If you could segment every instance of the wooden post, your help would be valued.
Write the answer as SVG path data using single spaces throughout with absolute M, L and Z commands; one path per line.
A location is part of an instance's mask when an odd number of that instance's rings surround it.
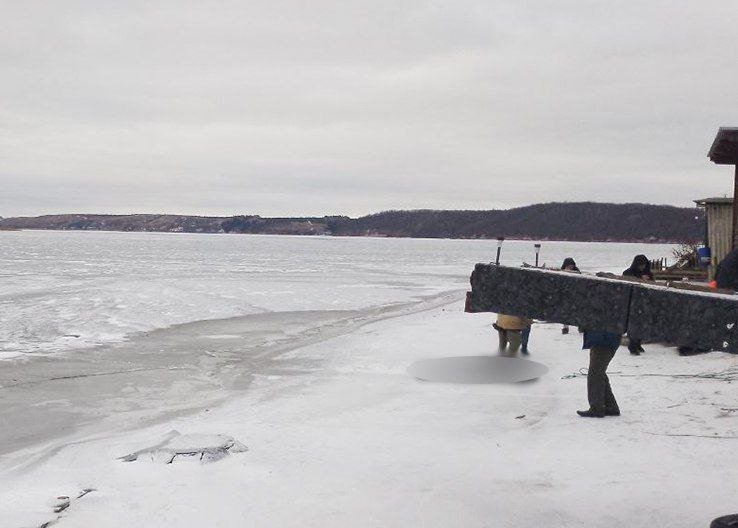
M 733 204 L 733 209 L 732 242 L 733 240 L 732 249 L 735 250 L 738 246 L 738 164 L 736 164 L 735 167 L 734 193 Z

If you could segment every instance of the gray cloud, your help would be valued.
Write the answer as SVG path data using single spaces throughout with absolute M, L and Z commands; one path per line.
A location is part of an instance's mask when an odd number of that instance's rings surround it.
M 183 1 L 4 2 L 0 7 L 5 29 L 0 35 L 0 216 L 57 212 L 165 212 L 282 215 L 336 213 L 359 214 L 391 208 L 492 208 L 552 200 L 640 201 L 688 205 L 693 198 L 732 192 L 731 170 L 709 164 L 705 153 L 719 124 L 738 124 L 738 53 L 733 34 L 738 21 L 738 8 L 731 0 L 626 2 L 587 1 L 409 2 Z

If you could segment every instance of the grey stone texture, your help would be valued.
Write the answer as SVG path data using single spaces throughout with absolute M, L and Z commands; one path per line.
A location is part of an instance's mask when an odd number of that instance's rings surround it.
M 738 353 L 738 296 L 687 290 L 646 282 L 601 277 L 527 267 L 519 268 L 477 263 L 470 279 L 472 290 L 467 293 L 466 312 L 493 312 L 524 316 L 539 320 L 573 325 L 588 329 L 624 333 L 635 339 L 670 343 L 682 346 L 701 347 Z
M 519 268 L 481 264 L 477 264 L 471 276 L 472 291 L 467 294 L 466 312 L 492 312 L 523 316 L 545 321 L 556 322 L 587 328 L 622 333 L 626 332 L 631 290 L 631 284 L 613 280 L 601 279 L 592 276 L 534 268 Z
M 631 338 L 651 341 L 672 343 L 677 345 L 722 350 L 738 353 L 738 296 L 729 297 L 725 295 L 688 291 L 655 286 L 634 285 L 628 324 L 628 333 Z

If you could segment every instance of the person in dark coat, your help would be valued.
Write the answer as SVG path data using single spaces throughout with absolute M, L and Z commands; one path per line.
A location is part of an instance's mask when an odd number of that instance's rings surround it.
M 561 267 L 562 272 L 563 271 L 570 271 L 578 273 L 581 273 L 576 264 L 574 259 L 570 257 L 566 257 L 568 258 L 565 258 Z
M 640 254 L 635 257 L 630 267 L 622 272 L 622 276 L 634 277 L 643 280 L 655 280 L 651 268 L 651 261 L 644 255 Z M 642 340 L 629 340 L 628 348 L 631 354 L 638 355 L 645 351 L 642 346 Z
M 581 273 L 572 257 L 565 258 L 561 267 L 561 271 L 568 271 L 574 273 Z M 562 334 L 568 334 L 570 330 L 569 325 L 563 325 L 562 330 Z
M 715 282 L 717 287 L 723 289 L 738 290 L 738 248 L 727 255 L 718 265 L 715 277 Z
M 625 276 L 635 277 L 644 280 L 655 280 L 651 268 L 651 262 L 645 255 L 639 254 L 634 259 L 630 267 L 623 271 L 622 275 Z
M 621 338 L 620 334 L 603 331 L 584 331 L 583 349 L 590 349 L 590 359 L 587 377 L 587 389 L 589 405 L 589 409 L 576 412 L 583 417 L 589 417 L 620 416 L 619 407 L 612 392 L 606 371 L 620 344 Z

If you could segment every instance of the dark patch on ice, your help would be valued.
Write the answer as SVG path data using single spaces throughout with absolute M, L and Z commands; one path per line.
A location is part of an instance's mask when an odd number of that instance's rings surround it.
M 421 380 L 440 382 L 474 384 L 503 383 L 517 383 L 537 379 L 549 371 L 545 365 L 527 359 L 499 356 L 462 356 L 428 359 L 419 361 L 411 365 L 407 369 L 410 375 Z
M 221 434 L 181 434 L 177 431 L 172 431 L 166 435 L 162 441 L 152 446 L 142 449 L 118 458 L 126 463 L 142 459 L 169 464 L 173 463 L 178 457 L 195 458 L 203 462 L 214 462 L 222 459 L 232 453 L 246 452 L 249 448 L 229 435 Z

